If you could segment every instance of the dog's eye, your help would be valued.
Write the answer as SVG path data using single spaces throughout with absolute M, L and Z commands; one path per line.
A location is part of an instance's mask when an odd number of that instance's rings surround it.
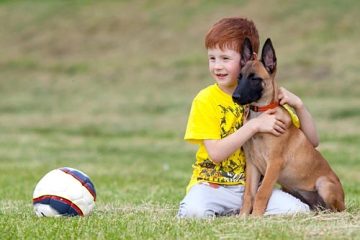
M 264 81 L 262 81 L 262 78 L 258 77 L 253 77 L 250 82 L 251 85 L 254 86 L 260 86 L 258 85 L 263 84 Z

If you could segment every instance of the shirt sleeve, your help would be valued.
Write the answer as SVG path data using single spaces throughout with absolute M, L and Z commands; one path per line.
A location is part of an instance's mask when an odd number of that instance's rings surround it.
M 203 140 L 208 139 L 220 139 L 220 120 L 217 118 L 216 109 L 209 101 L 205 101 L 201 99 L 195 98 L 192 104 L 189 116 L 186 130 L 184 138 L 187 141 L 191 143 L 198 144 Z

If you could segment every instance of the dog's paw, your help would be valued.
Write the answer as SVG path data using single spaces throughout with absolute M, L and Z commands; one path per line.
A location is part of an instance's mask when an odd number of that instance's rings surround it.
M 239 213 L 238 215 L 241 217 L 246 217 L 250 215 L 251 213 L 251 209 L 248 209 L 242 208 Z
M 255 209 L 254 210 L 251 215 L 255 217 L 262 217 L 264 215 L 264 211 L 263 210 L 259 210 Z
M 245 220 L 246 219 L 250 217 L 251 217 L 251 215 L 245 214 L 239 214 L 235 216 L 236 218 Z
M 247 213 L 243 213 L 241 212 L 236 216 L 241 217 L 246 217 L 250 215 Z

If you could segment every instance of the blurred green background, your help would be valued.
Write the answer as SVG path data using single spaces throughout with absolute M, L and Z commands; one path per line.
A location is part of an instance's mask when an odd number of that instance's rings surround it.
M 9 222 L 18 224 L 20 214 L 25 222 L 40 221 L 34 218 L 31 205 L 32 192 L 38 180 L 51 169 L 64 166 L 76 167 L 91 176 L 98 192 L 98 206 L 93 218 L 95 232 L 106 238 L 120 236 L 103 227 L 112 219 L 118 218 L 118 226 L 133 219 L 126 210 L 143 211 L 150 217 L 144 224 L 157 227 L 153 220 L 162 213 L 166 222 L 171 222 L 189 180 L 196 147 L 186 143 L 182 140 L 192 99 L 201 88 L 213 83 L 208 71 L 204 36 L 211 25 L 223 17 L 240 16 L 251 18 L 258 27 L 262 44 L 268 36 L 272 39 L 278 58 L 278 82 L 301 97 L 315 118 L 321 141 L 319 148 L 342 180 L 346 193 L 346 200 L 352 219 L 340 215 L 346 227 L 354 218 L 359 219 L 360 190 L 359 159 L 360 86 L 359 81 L 360 67 L 360 21 L 359 17 L 360 1 L 350 0 L 287 1 L 283 0 L 266 1 L 234 0 L 223 1 L 209 0 L 173 1 L 125 1 L 54 1 L 36 0 L 32 1 L 2 0 L 0 4 L 0 223 L 8 237 L 36 236 L 33 226 L 26 224 L 19 228 L 11 227 Z M 175 224 L 169 226 L 170 235 L 158 235 L 157 231 L 145 228 L 140 233 L 143 238 L 202 238 L 203 223 L 197 223 L 187 236 Z M 337 232 L 325 231 L 325 236 L 358 236 L 360 227 Z M 302 235 L 295 230 L 290 234 L 303 238 L 316 236 L 325 228 L 333 229 L 331 224 L 315 230 L 315 235 Z M 267 228 L 259 226 L 250 237 L 259 237 Z M 138 229 L 122 236 L 131 239 L 139 233 Z M 82 231 L 69 238 L 83 238 Z M 205 236 L 220 237 L 210 230 Z M 289 221 L 289 229 L 294 228 L 297 223 Z M 223 224 L 227 220 L 216 220 Z

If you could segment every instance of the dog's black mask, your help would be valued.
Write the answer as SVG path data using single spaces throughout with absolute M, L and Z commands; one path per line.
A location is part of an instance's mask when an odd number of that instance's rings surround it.
M 237 87 L 232 95 L 233 101 L 241 105 L 245 105 L 258 100 L 262 95 L 263 88 L 262 85 L 262 79 L 258 77 L 253 73 L 250 73 L 247 77 L 242 74 L 238 77 L 238 83 Z
M 253 69 L 251 65 L 245 66 L 249 61 L 255 60 L 256 57 L 254 56 L 250 40 L 246 38 L 243 45 L 241 55 L 241 59 L 240 63 L 242 71 L 238 78 L 238 83 L 237 87 L 232 95 L 233 101 L 241 105 L 245 105 L 254 102 L 258 101 L 261 97 L 263 92 L 263 79 L 257 75 L 255 70 Z M 276 70 L 276 58 L 275 51 L 273 47 L 270 39 L 267 39 L 263 47 L 262 52 L 261 59 L 261 63 L 270 75 L 275 74 Z

